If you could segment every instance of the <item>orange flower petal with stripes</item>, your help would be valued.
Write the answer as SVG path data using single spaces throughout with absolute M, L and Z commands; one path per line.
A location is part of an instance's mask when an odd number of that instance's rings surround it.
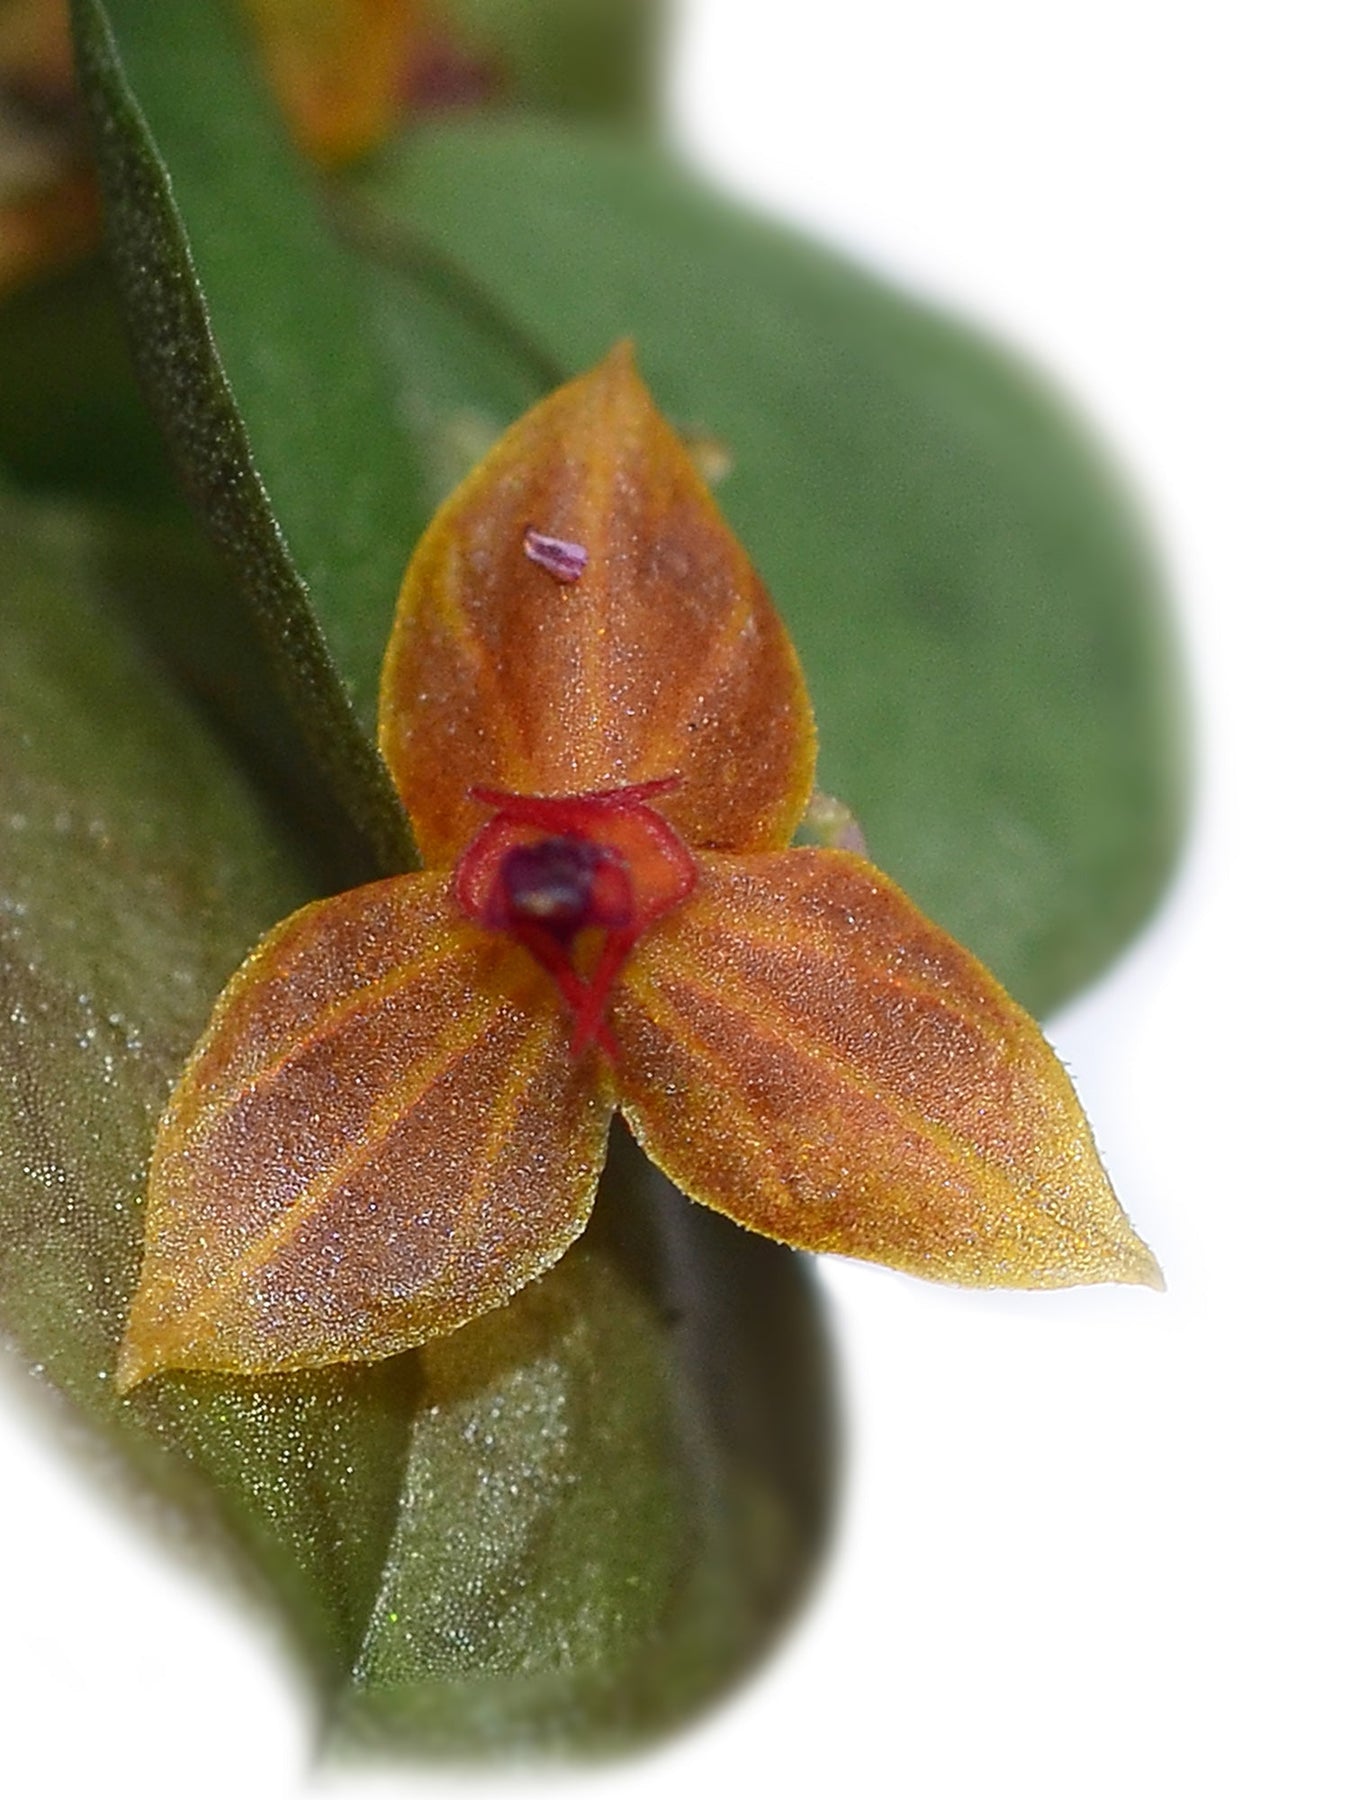
M 676 920 L 652 932 L 635 954 L 614 1001 L 620 1104 L 647 1154 L 686 1192 L 759 1232 L 796 1247 L 872 1259 L 926 1278 L 973 1286 L 1054 1287 L 1104 1281 L 1159 1283 L 1158 1267 L 1121 1215 L 1067 1076 L 1035 1024 L 976 959 L 938 929 L 881 872 L 847 851 L 797 849 L 769 855 L 700 857 L 697 894 Z
M 691 1196 L 778 1240 L 964 1284 L 1045 1287 L 1109 1280 L 1160 1285 L 1158 1268 L 1116 1204 L 1069 1081 L 1032 1020 L 881 874 L 851 852 L 788 848 L 811 791 L 815 733 L 796 657 L 763 587 L 622 347 L 524 417 L 433 518 L 405 577 L 382 683 L 381 746 L 412 819 L 428 869 L 312 904 L 275 928 L 233 978 L 170 1101 L 151 1161 L 145 1259 L 117 1374 L 122 1390 L 164 1367 L 260 1372 L 383 1357 L 450 1331 L 508 1298 L 553 1263 L 586 1225 L 616 1103 L 652 1158 Z
M 383 881 L 304 907 L 269 934 L 231 980 L 170 1101 L 151 1161 L 144 1270 L 116 1373 L 123 1389 L 164 1367 L 260 1372 L 382 1357 L 439 1336 L 505 1299 L 552 1264 L 585 1225 L 603 1158 L 611 1107 L 603 1072 L 575 1058 L 547 976 L 511 939 L 483 931 L 458 914 L 452 874 L 434 871 Z
M 406 574 L 384 672 L 380 742 L 430 864 L 454 860 L 482 819 L 473 787 L 566 796 L 670 779 L 660 810 L 689 846 L 771 849 L 787 844 L 809 799 L 815 747 L 813 720 L 795 652 L 764 588 L 674 431 L 654 408 L 626 345 L 619 345 L 591 374 L 562 388 L 519 421 L 433 517 Z

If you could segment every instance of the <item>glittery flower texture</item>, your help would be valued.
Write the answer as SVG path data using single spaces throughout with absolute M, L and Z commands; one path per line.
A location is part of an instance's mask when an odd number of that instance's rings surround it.
M 1070 1083 L 1036 1026 L 981 966 L 859 855 L 790 845 L 813 787 L 814 728 L 797 658 L 762 584 L 622 347 L 521 419 L 432 519 L 406 574 L 382 678 L 380 744 L 415 829 L 425 868 L 308 905 L 271 931 L 230 982 L 168 1105 L 151 1162 L 144 1265 L 117 1372 L 123 1390 L 165 1367 L 260 1372 L 383 1357 L 447 1333 L 510 1297 L 554 1263 L 585 1228 L 616 1106 L 652 1160 L 691 1198 L 787 1245 L 866 1258 L 943 1282 L 1026 1287 L 1161 1279 L 1113 1197 Z

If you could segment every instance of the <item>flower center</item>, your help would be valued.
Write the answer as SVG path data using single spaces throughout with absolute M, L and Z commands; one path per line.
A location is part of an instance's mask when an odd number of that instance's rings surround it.
M 569 948 L 580 931 L 589 925 L 612 931 L 625 929 L 631 923 L 633 908 L 631 884 L 623 859 L 609 848 L 583 837 L 559 836 L 513 846 L 501 860 L 495 895 L 506 929 L 535 925 L 551 934 L 562 945 Z
M 575 1018 L 571 1049 L 578 1057 L 594 1042 L 613 1057 L 616 1048 L 604 1021 L 610 997 L 624 962 L 645 930 L 692 893 L 697 877 L 693 858 L 672 826 L 647 802 L 677 785 L 676 777 L 631 786 L 569 796 L 528 796 L 475 787 L 472 797 L 493 809 L 493 815 L 469 844 L 456 870 L 456 894 L 466 913 L 483 927 L 512 936 L 553 979 Z

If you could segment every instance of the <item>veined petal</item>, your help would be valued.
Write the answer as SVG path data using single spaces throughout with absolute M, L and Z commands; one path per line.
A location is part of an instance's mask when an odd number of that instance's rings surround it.
M 380 741 L 430 866 L 454 861 L 483 820 L 467 791 L 477 785 L 523 794 L 577 794 L 679 776 L 660 808 L 688 844 L 760 850 L 786 844 L 809 796 L 815 735 L 799 665 L 766 593 L 673 430 L 660 417 L 622 344 L 595 370 L 557 391 L 520 420 L 436 514 L 409 564 L 383 675 Z
M 924 917 L 901 892 L 862 859 L 838 850 L 797 850 L 749 858 L 699 856 L 700 884 L 692 900 L 643 939 L 618 987 L 613 1012 L 620 1106 L 651 1158 L 687 1193 L 757 1231 L 796 1247 L 868 1258 L 932 1279 L 976 1286 L 1052 1287 L 1107 1280 L 1162 1285 L 1156 1262 L 1128 1225 L 1107 1181 L 1068 1078 L 1036 1026 L 977 961 Z
M 559 1258 L 589 1217 L 611 1109 L 596 1062 L 569 1057 L 565 1022 L 546 978 L 517 947 L 464 922 L 454 903 L 451 876 L 435 873 L 396 877 L 303 908 L 271 932 L 231 981 L 168 1106 L 150 1168 L 145 1259 L 117 1374 L 123 1390 L 164 1367 L 260 1372 L 380 1358 L 446 1332 L 505 1300 Z

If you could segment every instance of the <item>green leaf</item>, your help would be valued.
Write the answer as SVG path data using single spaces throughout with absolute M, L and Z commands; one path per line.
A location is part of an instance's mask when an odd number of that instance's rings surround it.
M 292 1629 L 325 1675 L 346 1667 L 360 1635 L 393 1518 L 408 1421 L 405 1367 L 338 1370 L 316 1382 L 165 1381 L 128 1404 L 115 1401 L 108 1376 L 140 1255 L 140 1196 L 155 1118 L 218 989 L 257 934 L 313 891 L 310 872 L 202 726 L 128 635 L 99 576 L 99 533 L 66 515 L 32 519 L 1 499 L 0 624 L 0 951 L 6 1007 L 0 1023 L 0 1305 L 7 1334 L 116 1444 L 137 1470 L 238 1546 L 284 1596 Z
M 510 105 L 562 116 L 603 118 L 630 123 L 644 122 L 655 111 L 659 54 L 666 14 L 665 0 L 437 0 L 457 46 L 498 73 L 503 96 Z
M 426 1392 L 414 1431 L 399 1524 L 349 1700 L 337 1713 L 338 1739 L 346 1748 L 587 1751 L 627 1748 L 681 1721 L 749 1667 L 790 1612 L 813 1568 L 828 1519 L 833 1459 L 831 1394 L 807 1265 L 683 1199 L 617 1130 L 593 1222 L 574 1252 L 509 1306 L 434 1346 L 425 1356 Z
M 258 934 L 319 885 L 277 808 L 245 783 L 226 749 L 145 652 L 108 577 L 138 546 L 110 555 L 106 529 L 68 514 L 38 516 L 0 500 L 0 987 L 0 1325 L 24 1358 L 63 1391 L 141 1476 L 270 1588 L 345 1741 L 438 1749 L 593 1748 L 638 1740 L 672 1724 L 747 1669 L 797 1599 L 820 1553 L 831 1487 L 831 1395 L 810 1275 L 790 1253 L 750 1238 L 679 1197 L 621 1139 L 582 1246 L 522 1299 L 416 1358 L 263 1380 L 160 1377 L 118 1402 L 108 1379 L 140 1256 L 142 1189 L 155 1118 L 219 988 Z
M 410 866 L 413 858 L 406 822 L 371 741 L 379 663 L 394 595 L 425 513 L 414 451 L 349 258 L 336 243 L 242 40 L 240 22 L 223 0 L 162 0 L 149 10 L 134 0 L 76 0 L 71 17 L 103 189 L 108 252 L 123 298 L 139 373 L 187 487 L 261 627 L 279 692 L 288 696 L 325 775 L 387 870 Z
M 601 133 L 487 123 L 430 130 L 389 153 L 361 187 L 407 275 L 420 266 L 423 315 L 401 315 L 403 378 L 447 416 L 464 373 L 440 355 L 439 324 L 467 290 L 490 299 L 503 352 L 527 343 L 536 362 L 575 371 L 630 333 L 659 403 L 682 424 L 712 434 L 733 460 L 718 497 L 772 587 L 802 653 L 821 728 L 820 784 L 856 812 L 874 855 L 928 911 L 984 958 L 1026 1005 L 1045 1011 L 1109 963 L 1154 903 L 1173 861 L 1182 813 L 1174 654 L 1150 558 L 1127 498 L 1090 437 L 1038 378 L 977 334 L 719 198 L 665 155 Z
M 176 501 L 176 491 L 160 440 L 137 390 L 104 259 L 96 256 L 70 272 L 19 289 L 0 301 L 0 456 L 9 479 L 20 485 L 161 509 Z
M 304 846 L 320 892 L 335 892 L 369 879 L 373 869 L 370 848 L 316 766 L 296 714 L 279 700 L 253 616 L 240 609 L 238 595 L 216 555 L 180 504 L 165 512 L 107 511 L 90 544 L 91 571 L 152 653 L 163 660 L 177 683 L 199 696 L 239 761 L 256 775 L 277 815 Z

